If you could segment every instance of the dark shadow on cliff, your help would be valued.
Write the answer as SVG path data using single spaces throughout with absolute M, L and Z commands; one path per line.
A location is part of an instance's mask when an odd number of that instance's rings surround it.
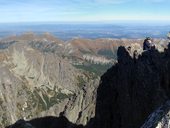
M 166 102 L 170 97 L 170 48 L 166 49 L 162 54 L 156 50 L 145 51 L 141 55 L 137 56 L 133 52 L 132 54 L 130 49 L 126 49 L 123 47 L 119 47 L 118 52 L 118 63 L 106 72 L 101 78 L 101 82 L 97 91 L 96 116 L 90 124 L 95 128 L 137 128 L 141 127 L 149 115 L 156 109 Z
M 161 106 L 151 114 L 150 115 L 146 121 L 141 128 L 159 128 L 157 127 L 161 128 L 159 127 L 163 128 L 169 128 L 169 123 L 170 119 L 169 118 L 170 104 L 170 100 L 168 101 L 164 104 Z M 159 123 L 159 126 L 158 125 Z
M 77 125 L 70 122 L 66 117 L 62 116 L 58 117 L 49 116 L 47 117 L 37 118 L 29 121 L 21 120 L 17 121 L 16 123 L 10 126 L 6 127 L 7 128 L 83 128 L 83 126 L 81 125 Z
M 135 53 L 131 53 L 131 49 L 127 49 L 123 47 L 119 47 L 117 54 L 118 56 L 118 63 L 111 68 L 101 77 L 101 81 L 97 91 L 96 112 L 95 117 L 88 122 L 86 128 L 138 128 L 142 126 L 147 118 L 152 112 L 163 104 L 170 99 L 170 47 L 161 53 L 156 50 L 145 51 L 140 56 Z M 68 119 L 62 116 L 58 117 L 47 117 L 35 119 L 27 122 L 35 126 L 35 128 L 81 128 L 84 126 L 78 126 L 68 121 Z

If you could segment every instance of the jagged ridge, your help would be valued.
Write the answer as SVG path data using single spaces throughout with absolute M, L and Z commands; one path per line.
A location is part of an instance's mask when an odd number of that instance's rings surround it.
M 170 83 L 170 50 L 169 48 L 162 53 L 160 53 L 156 50 L 146 51 L 139 55 L 133 54 L 130 48 L 128 50 L 123 47 L 119 47 L 118 52 L 118 63 L 110 69 L 102 76 L 100 85 L 97 92 L 97 99 L 96 112 L 95 127 L 98 128 L 139 128 L 144 122 L 149 115 L 151 113 L 169 99 Z

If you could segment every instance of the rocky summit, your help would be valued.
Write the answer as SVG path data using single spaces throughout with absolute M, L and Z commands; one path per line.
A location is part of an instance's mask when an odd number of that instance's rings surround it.
M 123 47 L 119 47 L 118 52 L 118 63 L 115 65 L 104 74 L 101 79 L 101 82 L 97 91 L 96 111 L 94 127 L 99 128 L 138 128 L 142 126 L 142 128 L 166 128 L 162 126 L 167 122 L 162 121 L 169 111 L 170 108 L 168 103 L 165 103 L 170 99 L 169 94 L 170 86 L 169 88 L 170 78 L 170 48 L 166 49 L 161 53 L 156 50 L 145 51 L 140 54 L 136 55 L 136 51 L 132 52 L 131 48 L 127 49 Z M 145 123 L 146 119 L 152 113 L 153 113 L 150 117 L 153 125 L 152 126 L 148 125 L 150 123 Z M 155 110 L 162 106 L 163 105 L 165 106 L 159 110 L 162 112 L 158 112 Z M 168 123 L 170 118 L 165 118 L 168 119 Z
M 28 40 L 24 34 L 24 38 L 12 38 L 1 41 L 0 46 L 0 70 L 1 74 L 0 81 L 0 111 L 1 127 L 12 128 L 141 128 L 169 128 L 169 112 L 170 106 L 169 102 L 170 67 L 170 47 L 163 46 L 158 44 L 156 49 L 142 52 L 140 40 L 137 44 L 131 40 L 125 40 L 125 42 L 133 42 L 126 45 L 119 46 L 120 44 L 115 46 L 111 45 L 113 40 L 109 39 L 104 39 L 98 40 L 100 46 L 93 40 L 78 39 L 65 43 L 48 35 L 42 37 L 30 36 Z M 99 78 L 101 72 L 97 72 L 103 65 L 106 72 Z M 94 72 L 94 68 L 89 70 L 89 66 L 95 66 L 96 70 Z M 111 68 L 107 70 L 108 63 L 113 65 Z M 108 44 L 102 50 L 103 46 L 101 42 Z M 89 42 L 94 43 L 91 47 Z M 102 55 L 98 54 L 102 51 Z

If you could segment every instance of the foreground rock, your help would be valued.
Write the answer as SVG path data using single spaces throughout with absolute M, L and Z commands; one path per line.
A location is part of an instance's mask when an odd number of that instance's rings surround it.
M 136 56 L 132 56 L 131 49 L 126 49 L 123 47 L 119 47 L 118 52 L 118 63 L 110 69 L 102 76 L 100 85 L 97 92 L 97 100 L 95 122 L 94 127 L 99 128 L 139 128 L 145 121 L 148 116 L 156 109 L 166 102 L 170 97 L 170 85 L 169 87 L 170 79 L 170 49 L 169 49 L 162 53 L 160 53 L 156 50 L 146 51 L 140 55 Z
M 159 108 L 152 113 L 144 124 L 141 128 L 169 128 L 170 126 L 170 101 L 168 101 Z
M 46 117 L 34 119 L 29 121 L 21 120 L 18 121 L 14 124 L 10 126 L 6 127 L 7 128 L 83 128 L 83 126 L 81 125 L 77 125 L 70 122 L 69 122 L 67 118 L 63 116 L 58 117 L 54 117 L 51 116 L 47 117 Z

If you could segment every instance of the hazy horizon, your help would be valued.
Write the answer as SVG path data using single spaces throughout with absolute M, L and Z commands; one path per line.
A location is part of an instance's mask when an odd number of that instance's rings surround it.
M 46 32 L 50 33 L 59 38 L 63 40 L 67 40 L 75 38 L 87 38 L 91 39 L 104 38 L 144 38 L 148 36 L 155 38 L 166 38 L 166 34 L 168 33 L 170 29 L 170 25 L 166 25 L 164 24 L 160 25 L 156 24 L 149 24 L 127 23 L 109 23 L 111 24 L 105 23 L 96 23 L 90 24 L 92 23 L 86 24 L 88 23 L 81 24 L 75 23 L 60 23 L 62 24 L 56 23 L 44 23 L 36 22 L 38 23 L 32 22 L 34 23 L 10 23 L 0 24 L 0 36 L 1 38 L 13 35 L 20 35 L 24 33 L 31 32 L 38 34 L 46 33 Z
M 112 21 L 87 21 L 89 22 L 83 21 L 52 21 L 54 22 L 50 21 L 28 21 L 22 22 L 24 21 L 16 22 L 0 22 L 0 26 L 9 25 L 13 26 L 17 25 L 18 26 L 35 25 L 35 26 L 38 25 L 61 25 L 59 24 L 63 25 L 65 24 L 68 25 L 119 25 L 124 26 L 128 25 L 133 26 L 170 26 L 170 19 L 169 21 L 165 20 L 167 21 L 161 20 L 114 20 Z
M 31 0 L 27 1 L 23 0 L 0 0 L 0 14 L 1 18 L 0 23 L 0 37 L 8 36 L 16 34 L 16 35 L 27 32 L 31 32 L 40 33 L 47 32 L 51 33 L 60 38 L 65 40 L 77 37 L 86 38 L 125 38 L 142 38 L 146 36 L 151 36 L 159 38 L 164 38 L 167 32 L 170 31 L 170 22 L 169 7 L 170 1 L 164 0 L 85 0 L 87 1 L 79 0 L 40 0 Z

